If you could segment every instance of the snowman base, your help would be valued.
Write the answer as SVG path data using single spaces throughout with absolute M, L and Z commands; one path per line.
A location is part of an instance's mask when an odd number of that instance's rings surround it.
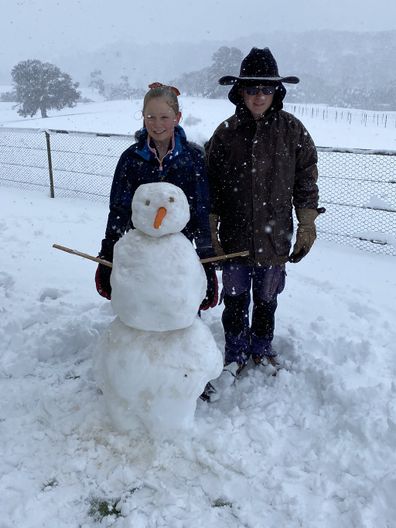
M 100 340 L 96 364 L 97 378 L 104 395 L 107 410 L 114 426 L 120 432 L 134 432 L 145 430 L 153 436 L 170 436 L 176 431 L 188 430 L 193 424 L 197 400 L 202 393 L 208 381 L 219 376 L 223 366 L 223 357 L 209 329 L 197 316 L 191 326 L 183 329 L 162 332 L 144 331 L 127 326 L 117 317 L 111 324 Z

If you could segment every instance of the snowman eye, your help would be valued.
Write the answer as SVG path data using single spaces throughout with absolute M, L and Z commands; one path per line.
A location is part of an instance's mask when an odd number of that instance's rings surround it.
M 148 198 L 145 202 L 145 205 L 148 206 L 150 205 L 150 201 Z
M 170 196 L 172 197 L 169 197 L 169 202 L 174 202 L 175 201 L 174 197 Z

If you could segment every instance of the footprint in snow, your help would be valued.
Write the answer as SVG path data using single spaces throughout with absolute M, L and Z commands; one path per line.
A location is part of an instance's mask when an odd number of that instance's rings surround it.
M 56 288 L 46 288 L 41 291 L 39 298 L 39 302 L 43 302 L 48 299 L 52 300 L 56 300 L 60 297 L 62 297 L 65 292 Z
M 12 276 L 9 274 L 5 272 L 0 272 L 0 289 L 4 289 L 5 296 L 8 297 L 10 293 L 10 292 L 14 286 L 15 282 Z

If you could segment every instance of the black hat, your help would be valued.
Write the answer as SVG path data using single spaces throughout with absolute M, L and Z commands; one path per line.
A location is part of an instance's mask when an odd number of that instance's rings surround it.
M 293 76 L 283 77 L 279 75 L 277 63 L 268 47 L 261 49 L 253 47 L 247 56 L 243 60 L 241 64 L 240 73 L 239 77 L 230 75 L 221 77 L 218 82 L 222 85 L 246 84 L 250 84 L 253 82 L 260 84 L 264 82 L 282 82 L 296 84 L 299 82 L 299 78 Z

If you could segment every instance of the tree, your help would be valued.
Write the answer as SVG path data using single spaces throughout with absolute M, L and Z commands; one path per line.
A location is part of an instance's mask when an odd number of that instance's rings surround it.
M 107 100 L 123 100 L 128 99 L 139 98 L 144 97 L 145 91 L 141 89 L 131 87 L 128 76 L 124 75 L 120 77 L 121 82 L 118 84 L 114 84 L 106 85 L 105 96 Z
M 212 55 L 212 63 L 207 72 L 207 87 L 205 93 L 206 96 L 212 98 L 223 97 L 230 90 L 229 86 L 225 88 L 218 84 L 218 79 L 223 76 L 228 75 L 239 75 L 239 69 L 243 56 L 241 50 L 235 47 L 230 47 L 222 46 Z
M 102 75 L 102 71 L 98 69 L 96 69 L 90 73 L 90 78 L 89 87 L 90 87 L 97 90 L 99 94 L 99 95 L 104 96 L 105 94 L 105 84 Z
M 3 102 L 15 102 L 16 100 L 16 93 L 13 91 L 7 91 L 9 92 L 4 92 L 0 94 L 0 101 Z
M 77 91 L 78 83 L 73 83 L 70 75 L 63 72 L 55 65 L 48 63 L 44 63 L 38 60 L 27 60 L 19 63 L 13 68 L 11 73 L 17 100 L 19 104 L 18 114 L 32 117 L 40 110 L 42 118 L 47 117 L 47 110 L 55 108 L 59 110 L 65 107 L 73 107 L 80 98 L 80 93 Z
M 230 88 L 229 86 L 222 86 L 218 84 L 219 78 L 225 75 L 239 75 L 239 70 L 243 55 L 239 48 L 222 46 L 213 54 L 211 65 L 200 70 L 186 73 L 171 82 L 178 87 L 185 95 L 202 96 L 212 98 L 225 98 Z
M 109 86 L 107 98 L 109 100 L 120 100 L 131 99 L 133 96 L 134 92 L 129 83 L 129 79 L 127 75 L 122 75 L 120 84 L 113 84 Z

